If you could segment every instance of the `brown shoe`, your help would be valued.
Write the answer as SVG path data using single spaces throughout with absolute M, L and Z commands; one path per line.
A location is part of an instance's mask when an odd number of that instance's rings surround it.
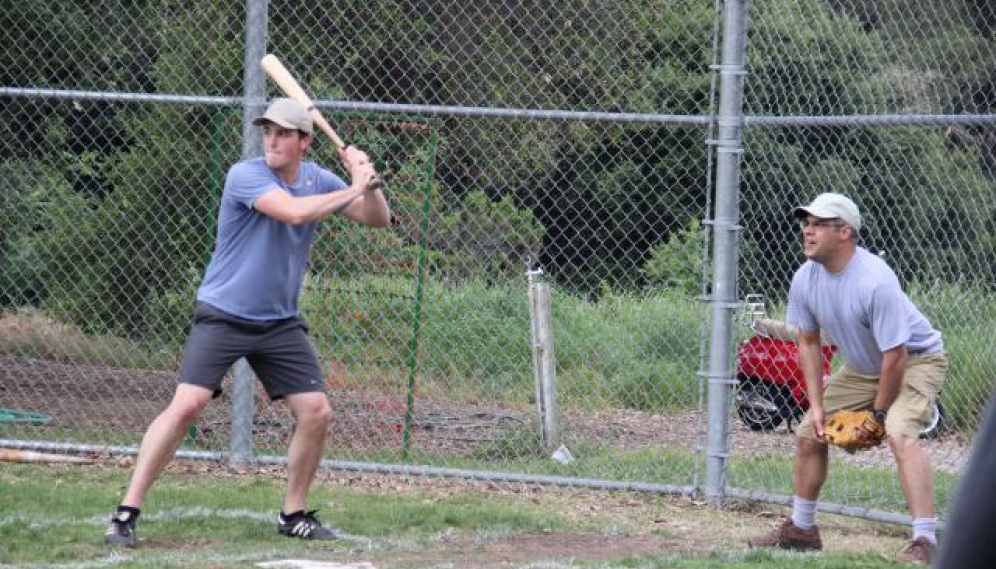
M 822 549 L 822 543 L 818 527 L 814 525 L 810 530 L 803 530 L 794 525 L 790 518 L 785 520 L 779 527 L 764 535 L 748 540 L 748 546 L 753 548 L 766 547 L 774 547 L 798 551 L 818 551 Z
M 912 541 L 908 547 L 897 554 L 896 559 L 900 562 L 913 564 L 928 565 L 930 564 L 935 554 L 937 548 L 937 544 L 931 543 L 926 537 L 919 537 Z

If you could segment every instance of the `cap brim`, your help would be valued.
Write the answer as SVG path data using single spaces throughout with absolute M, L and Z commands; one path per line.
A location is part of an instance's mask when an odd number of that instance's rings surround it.
M 297 130 L 298 128 L 288 122 L 268 117 L 262 116 L 264 117 L 259 117 L 253 120 L 252 124 L 256 126 L 262 126 L 268 123 L 277 125 L 283 128 L 293 130 Z
M 838 217 L 837 215 L 826 212 L 810 206 L 800 206 L 795 209 L 793 214 L 795 218 L 802 218 L 810 215 L 822 219 L 832 219 Z

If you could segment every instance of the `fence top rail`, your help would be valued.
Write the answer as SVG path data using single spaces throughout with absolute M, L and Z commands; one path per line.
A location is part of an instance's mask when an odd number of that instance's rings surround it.
M 809 126 L 939 126 L 980 124 L 996 124 L 996 114 L 884 114 L 880 115 L 820 115 L 798 116 L 770 116 L 750 115 L 744 116 L 744 127 L 786 127 Z
M 459 106 L 353 102 L 349 101 L 315 100 L 316 106 L 333 110 L 428 116 L 469 117 L 483 117 L 513 119 L 537 119 L 582 122 L 639 123 L 707 125 L 720 118 L 716 115 L 678 115 L 642 113 L 596 112 Z M 744 115 L 741 123 L 743 127 L 850 126 L 939 126 L 977 124 L 996 124 L 996 114 L 883 114 L 879 115 L 847 115 L 825 116 L 814 115 L 782 116 Z M 230 107 L 243 105 L 246 101 L 244 97 L 202 96 L 191 95 L 48 89 L 38 88 L 0 87 L 0 96 L 16 98 L 47 98 L 77 100 L 91 100 L 142 103 L 198 104 Z
M 315 99 L 314 104 L 318 107 L 333 110 L 392 114 L 457 117 L 461 116 L 518 119 L 538 119 L 580 122 L 646 123 L 708 125 L 713 119 L 707 115 L 677 115 L 646 113 L 597 112 L 531 109 L 388 103 L 374 103 Z M 156 94 L 102 91 L 67 90 L 42 88 L 0 87 L 0 96 L 26 98 L 44 98 L 111 101 L 137 103 L 199 104 L 221 106 L 240 106 L 246 101 L 243 97 L 199 96 L 172 94 Z
M 222 106 L 238 106 L 244 103 L 244 97 L 201 96 L 105 91 L 66 90 L 60 89 L 8 87 L 0 87 L 0 96 L 15 98 L 57 99 L 109 101 L 133 103 L 151 103 L 194 104 Z

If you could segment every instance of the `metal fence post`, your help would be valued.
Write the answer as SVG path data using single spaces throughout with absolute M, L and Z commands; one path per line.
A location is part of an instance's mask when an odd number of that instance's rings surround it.
M 267 0 L 246 0 L 246 46 L 244 64 L 245 72 L 243 134 L 243 159 L 260 155 L 262 151 L 262 141 L 260 130 L 252 125 L 253 118 L 263 112 L 265 105 L 266 76 L 258 63 L 266 53 L 267 36 Z M 254 410 L 254 397 L 255 377 L 244 357 L 233 366 L 233 385 L 231 417 L 230 464 L 244 463 L 252 458 L 253 438 L 252 430 Z
M 737 253 L 739 170 L 742 152 L 743 96 L 743 83 L 746 42 L 746 0 L 728 0 L 724 3 L 723 48 L 722 63 L 716 67 L 721 77 L 720 100 L 716 146 L 716 204 L 714 220 L 713 276 L 710 300 L 711 305 L 708 383 L 708 428 L 706 462 L 706 496 L 715 501 L 722 500 L 725 494 L 727 461 L 729 456 L 729 437 L 728 418 L 732 383 L 730 358 L 732 335 L 732 313 L 737 305 Z

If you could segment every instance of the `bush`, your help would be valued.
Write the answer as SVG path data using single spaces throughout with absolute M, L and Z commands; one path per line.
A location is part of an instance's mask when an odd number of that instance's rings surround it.
M 442 279 L 502 281 L 514 280 L 521 277 L 528 265 L 538 260 L 544 234 L 544 230 L 530 210 L 516 207 L 511 196 L 507 195 L 496 201 L 490 201 L 483 192 L 475 191 L 465 196 L 458 207 L 442 214 L 432 239 L 432 247 L 439 254 L 433 257 L 430 267 L 432 273 Z
M 644 264 L 642 271 L 646 277 L 648 287 L 653 288 L 663 287 L 694 296 L 701 290 L 704 251 L 701 223 L 696 219 L 691 219 L 686 228 L 672 234 L 666 242 L 654 248 L 649 258 Z
M 46 231 L 55 230 L 53 222 L 46 217 L 49 202 L 68 195 L 67 189 L 56 172 L 42 166 L 12 160 L 0 162 L 0 306 L 15 307 L 38 303 L 42 297 L 44 286 L 39 271 L 41 263 L 37 244 L 40 236 Z

